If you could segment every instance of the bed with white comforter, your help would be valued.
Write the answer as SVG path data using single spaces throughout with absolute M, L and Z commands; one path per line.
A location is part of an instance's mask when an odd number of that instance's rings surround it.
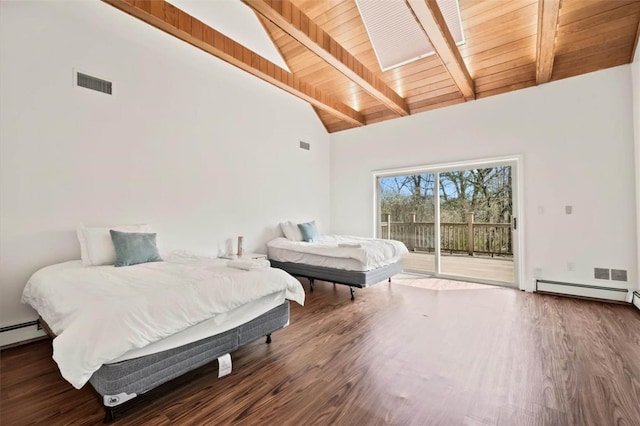
M 165 256 L 165 262 L 154 262 L 119 268 L 111 266 L 84 267 L 80 261 L 72 261 L 43 268 L 32 276 L 24 289 L 22 300 L 37 310 L 56 336 L 53 341 L 54 358 L 64 378 L 77 388 L 81 388 L 102 365 L 142 356 L 201 338 L 203 333 L 221 332 L 253 319 L 288 300 L 304 304 L 304 290 L 298 281 L 280 269 L 264 267 L 247 271 L 228 267 L 226 260 L 179 256 Z M 188 333 L 199 327 L 201 333 Z M 163 344 L 174 337 L 174 344 Z M 156 350 L 144 350 L 155 345 Z
M 386 279 L 402 271 L 402 258 L 409 253 L 406 247 L 401 241 L 358 237 L 357 236 L 333 235 L 323 235 L 311 242 L 293 240 L 283 237 L 276 238 L 268 242 L 268 256 L 273 266 L 283 269 L 293 275 L 309 278 L 312 291 L 315 279 L 362 288 Z M 354 298 L 353 288 L 350 296 Z
M 395 263 L 408 253 L 406 246 L 400 241 L 330 234 L 321 236 L 317 241 L 310 242 L 300 241 L 292 241 L 283 237 L 276 238 L 268 242 L 269 258 L 281 262 L 305 263 L 311 265 L 355 271 L 368 271 Z

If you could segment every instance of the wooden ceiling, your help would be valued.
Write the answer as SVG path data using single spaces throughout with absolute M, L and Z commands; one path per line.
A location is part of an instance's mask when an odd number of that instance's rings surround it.
M 289 67 L 288 72 L 162 0 L 104 0 L 104 1 L 291 93 L 310 103 L 330 133 L 511 91 L 632 62 L 640 30 L 640 0 L 459 0 L 460 11 L 465 43 L 456 48 L 435 0 L 405 0 L 436 51 L 432 56 L 383 72 L 380 67 L 354 0 L 241 0 L 253 9 Z

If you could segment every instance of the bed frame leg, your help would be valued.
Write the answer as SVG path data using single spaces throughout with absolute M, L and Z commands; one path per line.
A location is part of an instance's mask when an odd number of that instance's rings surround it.
M 348 287 L 350 288 L 351 299 L 352 301 L 355 300 L 355 292 L 352 286 Z
M 310 292 L 313 292 L 314 288 L 314 279 L 311 279 L 310 277 L 309 281 L 310 287 Z
M 111 422 L 115 420 L 116 417 L 114 412 L 111 408 L 105 407 L 105 416 L 103 422 L 104 423 L 106 424 Z
M 271 333 L 270 333 L 266 335 L 266 344 L 270 344 L 272 342 Z
M 388 280 L 389 283 L 391 283 L 391 277 L 389 277 Z

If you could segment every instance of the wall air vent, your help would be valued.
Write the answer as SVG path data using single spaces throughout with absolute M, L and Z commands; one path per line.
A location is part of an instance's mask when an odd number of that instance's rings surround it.
M 112 96 L 112 82 L 88 75 L 84 73 L 80 72 L 76 72 L 76 85 L 82 87 L 104 93 Z
M 375 53 L 382 71 L 385 71 L 417 60 L 433 54 L 434 50 L 421 26 L 417 21 L 412 11 L 404 0 L 355 0 Z M 436 0 L 449 29 L 457 45 L 464 44 L 464 37 L 461 23 L 458 0 Z

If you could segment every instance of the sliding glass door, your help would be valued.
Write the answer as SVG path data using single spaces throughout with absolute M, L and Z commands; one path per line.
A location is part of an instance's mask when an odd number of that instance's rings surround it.
M 435 225 L 435 204 L 436 196 L 435 183 L 436 175 L 429 173 L 385 177 L 378 180 L 380 209 L 381 214 L 378 229 L 378 237 L 403 241 L 412 254 L 406 257 L 404 261 L 406 270 L 432 274 L 436 272 L 435 257 L 436 244 Z
M 440 274 L 445 275 L 509 283 L 514 284 L 512 229 L 513 207 L 512 184 L 512 167 L 508 165 L 492 167 L 456 170 L 439 173 L 440 227 L 441 231 L 440 246 Z
M 403 241 L 411 253 L 404 259 L 405 271 L 516 286 L 514 215 L 515 198 L 514 171 L 516 162 L 505 162 L 478 167 L 426 168 L 406 173 L 385 172 L 376 177 L 377 197 L 377 237 Z

